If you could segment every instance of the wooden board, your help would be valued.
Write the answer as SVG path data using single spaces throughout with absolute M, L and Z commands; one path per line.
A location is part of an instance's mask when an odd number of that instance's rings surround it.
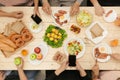
M 9 51 L 1 50 L 4 56 L 7 58 L 13 55 L 19 50 L 21 50 L 23 46 L 26 46 L 28 44 L 29 41 L 24 41 L 25 38 L 24 39 L 22 37 L 24 34 L 21 33 L 23 30 L 28 30 L 30 34 L 30 36 L 32 36 L 30 40 L 31 41 L 33 39 L 33 37 L 30 31 L 29 31 L 29 29 L 27 29 L 27 27 L 22 20 L 19 20 L 11 23 L 8 23 L 7 26 L 6 26 L 3 28 L 5 30 L 5 27 L 7 27 L 8 28 L 8 24 L 10 29 L 11 29 L 11 33 L 9 33 L 9 34 L 7 33 L 8 35 L 6 35 L 4 34 L 5 32 L 4 31 L 2 35 L 5 36 L 7 39 L 11 40 L 16 45 L 16 48 L 14 48 L 15 49 L 15 51 L 9 52 Z M 17 43 L 13 41 L 11 37 L 13 37 L 15 35 L 18 35 L 21 36 L 20 39 L 25 43 L 22 46 L 17 46 Z M 18 28 L 16 32 L 15 31 L 12 31 L 12 28 L 13 26 L 16 26 L 13 28 L 15 30 L 15 27 L 17 27 Z M 18 32 L 18 29 L 20 29 L 20 28 L 18 28 L 18 27 L 22 27 L 19 33 L 17 33 Z M 26 32 L 24 31 L 26 35 Z M 16 38 L 17 41 L 19 38 L 18 39 Z M 10 25 L 9 24 L 10 24 Z M 15 24 L 15 25 L 14 25 Z

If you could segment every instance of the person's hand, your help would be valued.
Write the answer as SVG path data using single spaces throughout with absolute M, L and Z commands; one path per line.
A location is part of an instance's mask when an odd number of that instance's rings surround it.
M 95 9 L 95 14 L 98 16 L 102 16 L 104 14 L 104 10 L 99 4 L 95 4 L 97 5 L 94 5 Z
M 17 18 L 18 19 L 22 18 L 24 14 L 23 13 L 22 11 L 15 11 L 10 13 L 11 17 Z
M 99 65 L 97 64 L 97 60 L 95 64 L 92 68 L 93 74 L 93 78 L 96 79 L 98 78 L 99 74 Z
M 0 71 L 0 80 L 4 80 L 5 74 L 4 76 L 4 71 Z
M 120 61 L 120 54 L 116 53 L 112 54 L 109 55 L 114 59 L 118 61 Z
M 34 17 L 36 15 L 40 16 L 40 13 L 38 7 L 36 8 L 35 6 L 34 11 Z
M 77 2 L 76 2 L 72 5 L 74 6 L 71 6 L 70 12 L 70 16 L 72 16 L 76 15 L 79 11 L 79 5 L 81 5 Z
M 64 71 L 68 66 L 68 62 L 66 60 L 65 62 L 61 64 L 61 65 L 55 72 L 56 75 L 58 75 Z
M 76 69 L 81 73 L 79 74 L 83 77 L 86 76 L 86 72 L 85 71 L 81 66 L 78 61 L 77 59 L 76 64 Z
M 45 1 L 44 3 L 43 1 L 43 7 L 42 8 L 44 12 L 50 15 L 51 15 L 52 11 L 49 3 L 47 2 L 49 1 Z
M 24 63 L 23 59 L 20 57 L 18 58 L 21 58 L 21 64 L 17 66 L 16 64 L 17 68 L 18 69 L 23 69 Z
M 76 61 L 76 69 L 80 71 L 82 68 L 78 61 Z

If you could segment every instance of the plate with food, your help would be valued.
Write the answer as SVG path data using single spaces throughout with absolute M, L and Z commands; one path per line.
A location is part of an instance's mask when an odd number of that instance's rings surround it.
M 87 28 L 86 33 L 86 34 L 88 38 L 89 39 L 96 44 L 100 42 L 105 38 L 108 33 L 105 27 L 103 27 L 99 22 L 95 22 L 91 24 L 90 27 Z
M 59 51 L 57 51 L 53 57 L 53 60 L 59 64 L 63 64 L 62 63 L 67 60 L 67 58 L 66 54 L 63 53 Z
M 52 14 L 52 15 L 54 19 L 55 24 L 60 25 L 58 26 L 63 26 L 63 25 L 68 23 L 70 19 L 70 17 L 69 12 L 68 12 L 64 10 L 55 10 Z
M 107 22 L 114 22 L 117 18 L 117 12 L 116 14 L 115 10 L 111 10 L 113 9 L 109 10 L 106 10 L 104 15 L 103 16 L 104 20 Z
M 28 59 L 29 62 L 34 65 L 39 65 L 43 60 L 47 54 L 48 52 L 48 48 L 46 44 L 42 43 L 38 46 L 35 46 L 33 49 L 32 53 L 29 54 Z
M 106 61 L 110 60 L 110 56 L 108 55 L 112 54 L 112 51 L 109 45 L 105 43 L 102 43 L 98 45 L 93 48 L 93 56 L 96 60 L 97 58 L 97 61 L 102 62 L 108 62 Z
M 46 31 L 44 36 L 44 40 L 47 44 L 53 48 L 57 48 L 62 46 L 63 42 L 67 36 L 67 35 L 66 31 L 58 27 L 53 25 L 49 25 L 49 26 Z
M 83 56 L 85 52 L 85 46 L 84 42 L 80 39 L 73 38 L 75 39 L 71 39 L 67 41 L 64 47 L 64 50 L 67 55 L 76 55 L 76 58 L 79 58 Z
M 75 33 L 78 34 L 79 34 L 81 30 L 82 29 L 77 26 L 73 24 L 72 26 L 71 24 L 70 30 Z
M 36 22 L 32 22 L 31 24 L 30 22 L 30 27 L 28 28 L 32 31 L 31 32 L 35 33 L 39 33 L 42 29 L 43 23 L 42 22 L 39 24 L 34 23 Z
M 84 27 L 89 26 L 92 22 L 92 15 L 88 12 L 84 10 L 83 11 L 79 11 L 81 12 L 77 15 L 76 20 L 78 24 L 82 27 Z

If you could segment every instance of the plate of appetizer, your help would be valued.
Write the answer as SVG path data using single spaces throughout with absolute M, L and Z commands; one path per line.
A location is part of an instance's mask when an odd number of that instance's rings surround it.
M 116 14 L 115 10 L 106 10 L 104 15 L 103 16 L 104 20 L 107 22 L 114 22 L 117 18 L 117 12 Z
M 29 54 L 28 59 L 29 62 L 34 65 L 39 65 L 43 60 L 47 54 L 48 52 L 48 48 L 46 44 L 42 43 L 38 46 L 34 47 L 32 53 Z
M 82 29 L 77 26 L 73 24 L 73 25 L 70 26 L 70 31 L 74 32 L 75 34 L 79 34 L 81 30 Z
M 108 33 L 108 32 L 105 27 L 103 27 L 99 22 L 95 22 L 91 24 L 90 27 L 87 28 L 86 33 L 86 34 L 88 38 L 89 39 L 96 44 L 100 42 L 105 38 Z
M 97 61 L 102 62 L 106 62 L 110 60 L 110 56 L 108 55 L 112 54 L 112 51 L 109 45 L 105 43 L 102 43 L 98 45 L 93 48 L 93 56 L 96 60 L 97 58 Z
M 34 23 L 36 22 L 32 22 L 31 24 L 30 22 L 30 27 L 28 28 L 32 31 L 31 32 L 35 33 L 39 33 L 42 29 L 43 23 L 42 22 L 39 24 Z
M 49 25 L 49 26 L 46 31 L 44 36 L 44 40 L 47 44 L 53 48 L 57 48 L 62 46 L 63 42 L 67 36 L 67 35 L 66 31 L 58 27 L 53 25 Z
M 70 17 L 69 12 L 68 12 L 64 10 L 56 10 L 54 11 L 53 11 L 52 15 L 54 19 L 55 24 L 60 25 L 58 26 L 63 26 L 63 25 L 68 23 L 70 21 Z
M 81 12 L 77 15 L 76 20 L 79 26 L 80 25 L 82 27 L 84 27 L 89 26 L 92 22 L 92 15 L 88 12 L 84 10 L 83 11 L 79 11 Z
M 66 54 L 63 53 L 59 51 L 57 51 L 53 57 L 53 60 L 59 64 L 63 64 L 62 63 L 67 60 L 67 58 Z
M 65 43 L 64 48 L 64 50 L 67 55 L 76 55 L 76 58 L 79 58 L 83 56 L 85 52 L 85 46 L 84 42 L 80 39 L 72 38 L 74 39 L 70 39 Z

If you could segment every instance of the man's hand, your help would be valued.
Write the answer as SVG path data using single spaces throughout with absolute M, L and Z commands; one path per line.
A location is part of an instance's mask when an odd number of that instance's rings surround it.
M 0 80 L 4 80 L 4 71 L 0 71 Z
M 95 4 L 94 6 L 95 10 L 95 14 L 98 16 L 103 16 L 104 12 L 104 10 L 99 4 Z
M 22 11 L 13 11 L 15 12 L 11 12 L 10 15 L 10 16 L 18 19 L 22 18 L 24 14 L 23 13 Z
M 42 8 L 44 12 L 50 15 L 51 15 L 52 11 L 49 3 L 47 2 L 49 1 L 44 1 L 43 3 L 43 7 Z
M 120 54 L 116 53 L 112 54 L 109 55 L 114 59 L 118 61 L 120 61 Z
M 85 75 L 86 77 L 86 72 L 85 71 L 81 66 L 77 60 L 76 63 L 76 69 L 80 72 L 80 76 L 84 77 Z
M 58 75 L 64 71 L 68 66 L 68 62 L 66 60 L 65 62 L 61 64 L 60 68 L 58 68 L 55 72 L 56 75 Z
M 80 3 L 76 2 L 72 5 L 74 6 L 71 6 L 70 12 L 70 16 L 72 16 L 76 15 L 79 11 L 79 7 Z

